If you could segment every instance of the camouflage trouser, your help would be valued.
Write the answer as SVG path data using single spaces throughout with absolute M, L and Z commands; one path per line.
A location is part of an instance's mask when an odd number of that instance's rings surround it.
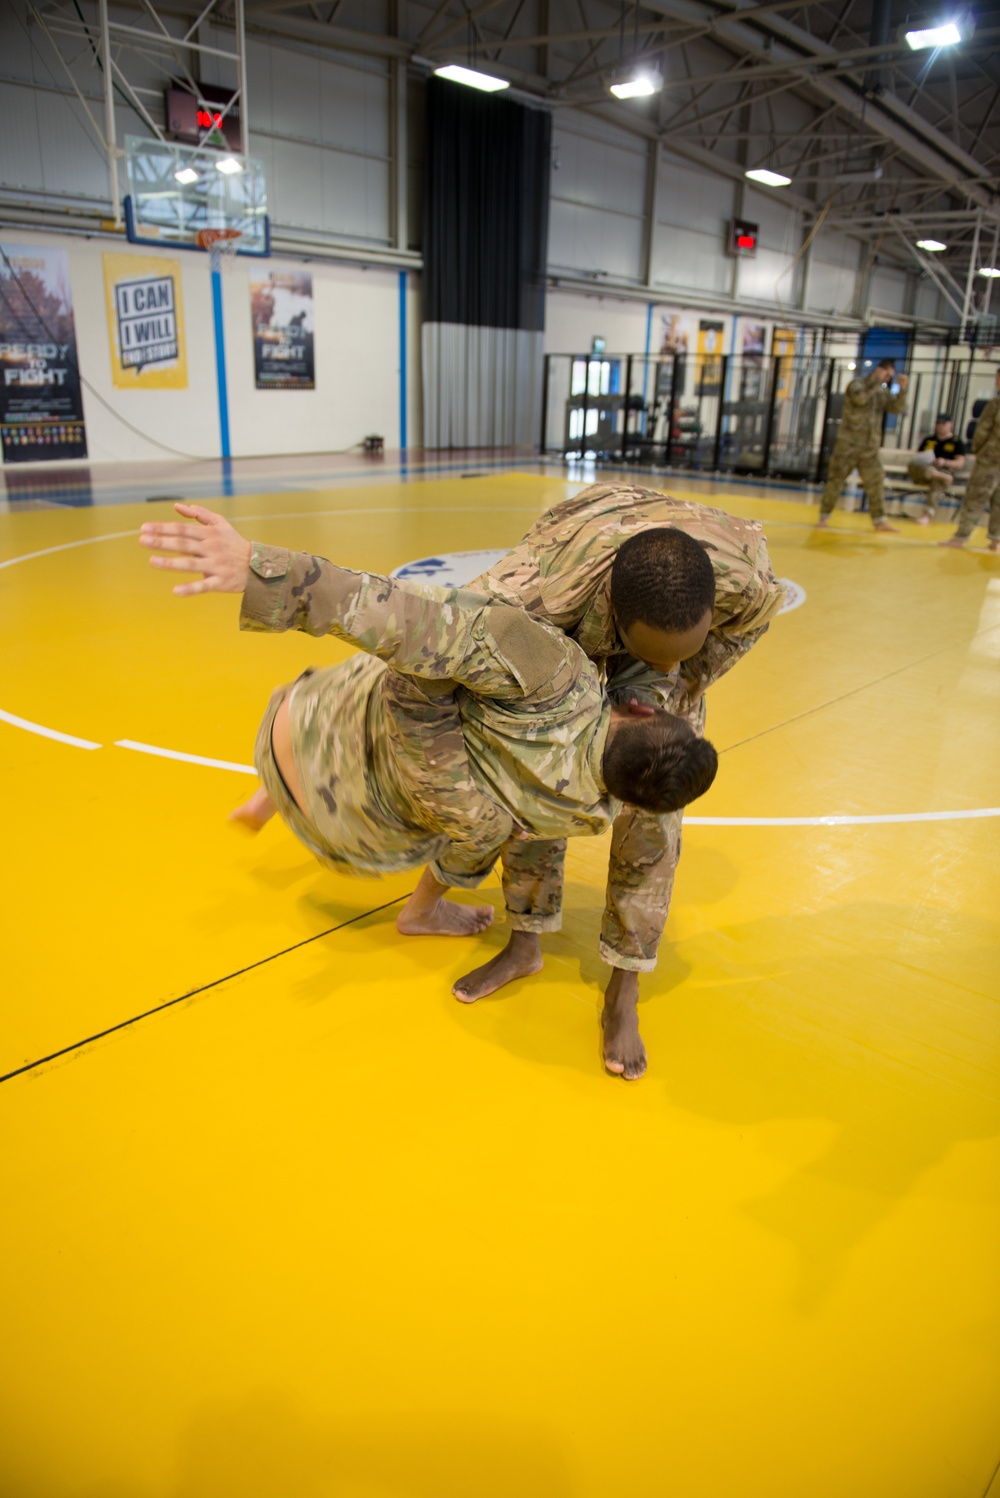
M 662 816 L 625 805 L 613 823 L 605 907 L 599 947 L 601 958 L 610 965 L 636 971 L 653 971 L 671 900 L 675 872 L 681 850 L 682 810 Z M 566 840 L 509 841 L 502 850 L 502 881 L 511 928 L 540 933 L 560 929 Z M 668 709 L 687 719 L 699 734 L 704 733 L 705 698 L 687 704 L 674 683 L 637 661 L 614 674 L 608 685 L 609 696 L 623 703 L 633 698 Z
M 934 516 L 941 498 L 946 494 L 951 483 L 951 476 L 933 470 L 912 460 L 908 467 L 908 475 L 912 483 L 929 490 L 925 503 L 925 513 L 932 517 Z
M 861 448 L 837 442 L 831 456 L 827 481 L 820 502 L 821 514 L 828 515 L 834 510 L 847 479 L 853 470 L 857 467 L 873 521 L 884 519 L 885 477 L 877 448 Z
M 1000 466 L 987 464 L 977 460 L 966 490 L 959 516 L 956 537 L 966 539 L 971 535 L 985 506 L 989 507 L 988 533 L 990 541 L 1000 541 Z
M 425 683 L 392 671 L 370 656 L 360 654 L 335 667 L 308 672 L 273 693 L 258 733 L 254 757 L 256 768 L 275 807 L 292 832 L 326 867 L 358 875 L 379 875 L 429 864 L 439 881 L 451 887 L 474 888 L 487 876 L 512 828 L 511 818 L 476 786 L 469 770 L 460 724 L 450 689 L 424 691 Z M 289 722 L 306 811 L 301 810 L 288 791 L 275 761 L 271 739 L 273 722 L 281 701 L 292 691 Z M 368 734 L 369 707 L 385 708 L 375 716 L 384 731 Z

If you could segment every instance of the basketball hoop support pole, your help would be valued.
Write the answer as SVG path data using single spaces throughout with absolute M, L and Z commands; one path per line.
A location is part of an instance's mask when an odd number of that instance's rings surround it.
M 211 262 L 211 277 L 219 414 L 221 449 L 222 458 L 227 465 L 231 456 L 226 365 L 222 295 L 222 273 L 213 256 Z M 231 485 L 228 467 L 225 474 L 227 493 Z

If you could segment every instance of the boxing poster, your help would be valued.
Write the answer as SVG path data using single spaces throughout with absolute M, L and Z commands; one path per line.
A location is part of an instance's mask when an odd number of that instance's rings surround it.
M 5 463 L 87 457 L 87 447 L 67 254 L 62 248 L 13 245 L 0 246 L 0 439 Z
M 188 380 L 180 265 L 178 260 L 130 254 L 104 253 L 103 264 L 113 383 L 119 389 L 188 389 Z
M 253 327 L 256 389 L 315 389 L 314 344 L 314 313 L 311 275 L 307 273 L 288 273 L 270 272 L 265 280 L 250 282 Z

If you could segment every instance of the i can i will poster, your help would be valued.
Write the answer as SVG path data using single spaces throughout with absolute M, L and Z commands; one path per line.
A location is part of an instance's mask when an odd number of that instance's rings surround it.
M 266 279 L 250 283 L 254 344 L 256 389 L 315 389 L 313 292 L 311 274 L 270 272 Z
M 10 463 L 87 457 L 87 447 L 67 254 L 62 248 L 15 245 L 0 246 L 0 437 L 4 461 Z
M 180 261 L 173 259 L 106 252 L 103 263 L 113 383 L 119 389 L 188 389 L 188 381 Z

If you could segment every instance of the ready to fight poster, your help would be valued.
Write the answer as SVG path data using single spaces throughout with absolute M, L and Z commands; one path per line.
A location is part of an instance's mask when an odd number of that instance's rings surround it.
M 87 457 L 87 451 L 67 255 L 61 248 L 6 245 L 0 258 L 0 433 L 4 460 L 9 463 Z
M 315 389 L 313 296 L 311 275 L 303 273 L 285 274 L 271 271 L 266 280 L 250 282 L 254 341 L 256 389 Z

